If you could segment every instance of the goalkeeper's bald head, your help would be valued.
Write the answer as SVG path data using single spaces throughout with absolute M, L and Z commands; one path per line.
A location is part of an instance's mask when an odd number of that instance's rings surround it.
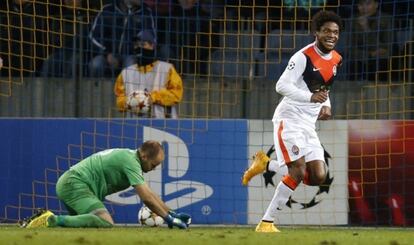
M 143 172 L 148 172 L 154 169 L 163 162 L 165 157 L 163 148 L 161 144 L 157 141 L 150 140 L 143 143 L 140 148 L 138 148 L 137 152 L 137 156 L 140 160 L 141 166 Z

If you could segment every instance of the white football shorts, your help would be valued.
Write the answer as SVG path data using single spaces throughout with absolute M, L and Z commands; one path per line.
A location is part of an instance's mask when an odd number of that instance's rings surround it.
M 287 163 L 292 162 L 304 156 L 305 156 L 305 161 L 307 162 L 315 160 L 320 160 L 324 161 L 324 151 L 317 134 L 315 129 L 309 127 L 292 120 L 277 120 L 273 122 L 274 124 L 274 138 L 275 148 L 279 165 L 279 166 L 283 166 Z

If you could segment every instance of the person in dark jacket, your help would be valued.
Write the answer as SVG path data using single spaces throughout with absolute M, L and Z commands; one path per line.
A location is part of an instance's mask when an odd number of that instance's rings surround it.
M 89 64 L 89 75 L 95 77 L 107 75 L 117 75 L 122 68 L 127 67 L 135 63 L 135 57 L 133 54 L 133 39 L 140 30 L 151 30 L 156 37 L 156 28 L 152 10 L 141 1 L 137 0 L 120 0 L 104 6 L 101 12 L 95 17 L 89 35 L 89 39 L 91 43 L 92 58 Z

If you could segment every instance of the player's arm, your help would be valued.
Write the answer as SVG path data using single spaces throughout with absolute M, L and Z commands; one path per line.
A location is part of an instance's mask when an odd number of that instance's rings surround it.
M 154 199 L 161 208 L 162 206 L 163 210 L 165 210 L 167 213 L 172 209 L 168 207 L 164 202 L 165 201 L 162 201 L 160 197 L 150 189 L 149 189 L 151 193 L 152 194 Z
M 332 115 L 331 110 L 331 105 L 329 97 L 329 93 L 328 92 L 328 96 L 325 102 L 322 103 L 322 105 L 318 118 L 320 120 L 326 120 L 330 119 Z
M 158 198 L 157 197 L 148 186 L 148 185 L 144 183 L 145 184 L 135 185 L 135 188 L 134 186 L 136 192 L 145 205 L 153 211 L 153 212 L 162 217 L 166 217 L 168 214 L 169 209 L 168 208 L 163 202 L 163 201 Z
M 304 54 L 299 52 L 291 57 L 285 70 L 281 76 L 276 84 L 276 91 L 280 94 L 296 101 L 305 102 L 311 102 L 312 92 L 301 89 L 296 85 L 305 70 L 306 66 L 306 58 Z
M 322 106 L 322 107 L 319 114 L 318 119 L 319 120 L 327 120 L 331 118 L 331 108 L 327 106 Z
M 152 194 L 154 198 L 161 207 L 165 210 L 173 217 L 181 219 L 182 221 L 188 225 L 191 223 L 191 217 L 189 214 L 180 212 L 176 212 L 166 205 L 161 199 L 158 195 L 151 190 Z

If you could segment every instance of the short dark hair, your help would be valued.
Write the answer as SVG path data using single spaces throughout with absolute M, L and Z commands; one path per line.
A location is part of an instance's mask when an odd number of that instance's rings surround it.
M 148 140 L 143 143 L 139 149 L 138 148 L 137 154 L 143 154 L 147 156 L 147 158 L 151 159 L 155 159 L 158 155 L 161 150 L 163 150 L 163 149 L 162 145 L 158 142 L 153 140 Z
M 336 23 L 339 27 L 339 30 L 342 31 L 343 27 L 342 18 L 334 12 L 333 11 L 329 11 L 321 10 L 314 15 L 312 19 L 312 29 L 315 33 L 315 31 L 319 31 L 322 25 L 327 22 L 332 22 Z

